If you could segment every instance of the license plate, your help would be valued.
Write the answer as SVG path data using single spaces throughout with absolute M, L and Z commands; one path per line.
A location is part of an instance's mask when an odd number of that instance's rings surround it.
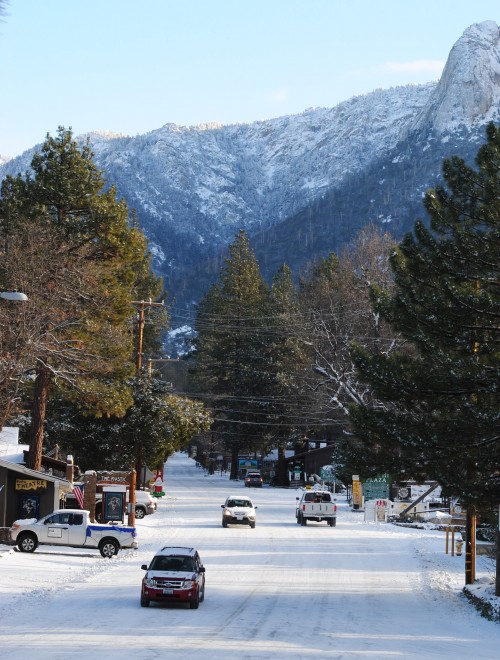
M 166 595 L 172 595 L 173 593 L 173 589 L 169 588 L 170 589 L 163 589 L 163 594 Z

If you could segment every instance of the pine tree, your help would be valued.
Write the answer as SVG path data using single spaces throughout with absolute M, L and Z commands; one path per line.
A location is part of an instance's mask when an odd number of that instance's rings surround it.
M 312 356 L 311 351 L 311 342 L 307 340 L 304 334 L 298 290 L 293 281 L 291 270 L 287 265 L 283 265 L 273 279 L 271 288 L 267 332 L 268 336 L 265 365 L 268 375 L 267 409 L 269 444 L 278 448 L 278 459 L 275 483 L 280 486 L 286 486 L 290 482 L 286 457 L 286 449 L 292 446 L 293 442 L 304 437 L 314 426 L 310 417 L 312 388 L 310 388 Z
M 195 435 L 209 427 L 211 417 L 199 402 L 174 394 L 165 382 L 149 376 L 143 371 L 129 381 L 133 402 L 123 417 L 111 416 L 97 419 L 77 412 L 64 401 L 51 400 L 48 428 L 49 443 L 53 437 L 64 451 L 73 455 L 81 470 L 95 469 L 98 464 L 100 469 L 117 470 L 127 470 L 135 464 L 139 454 L 141 459 L 139 469 L 143 464 L 152 467 L 162 466 L 169 455 L 184 448 Z
M 48 136 L 40 151 L 33 158 L 30 171 L 23 176 L 9 177 L 2 183 L 2 198 L 0 202 L 0 231 L 6 252 L 1 267 L 9 273 L 11 281 L 28 294 L 32 325 L 29 338 L 31 365 L 35 375 L 32 398 L 29 467 L 40 469 L 45 411 L 50 387 L 56 385 L 81 408 L 94 415 L 124 414 L 133 401 L 126 379 L 133 371 L 131 336 L 127 322 L 133 312 L 130 306 L 137 284 L 146 285 L 145 271 L 149 264 L 145 237 L 137 228 L 129 226 L 128 209 L 124 201 L 117 199 L 114 188 L 106 189 L 102 173 L 96 169 L 88 143 L 79 149 L 70 132 L 60 127 L 57 138 Z M 157 290 L 158 281 L 148 283 Z M 21 266 L 16 262 L 21 257 Z
M 263 380 L 267 377 L 263 367 L 266 346 L 262 326 L 262 321 L 269 295 L 269 290 L 262 277 L 246 233 L 240 230 L 229 250 L 220 274 L 220 279 L 200 302 L 195 327 L 197 334 L 193 379 L 202 391 L 210 395 L 216 423 L 215 428 L 232 456 L 230 479 L 238 478 L 238 457 L 240 450 L 255 451 L 262 447 L 262 437 L 259 431 L 265 413 L 260 396 L 265 386 Z
M 352 407 L 351 418 L 360 444 L 357 458 L 366 471 L 384 471 L 415 478 L 428 478 L 438 481 L 448 494 L 460 497 L 463 503 L 480 507 L 495 505 L 500 501 L 499 348 L 500 293 L 498 274 L 500 256 L 500 130 L 492 124 L 487 127 L 487 142 L 478 152 L 475 170 L 456 156 L 443 163 L 443 174 L 448 190 L 440 186 L 425 195 L 425 207 L 430 217 L 430 229 L 417 220 L 413 233 L 407 235 L 391 258 L 397 288 L 392 295 L 379 288 L 372 289 L 375 308 L 407 341 L 408 349 L 389 356 L 382 353 L 371 357 L 358 347 L 355 353 L 355 362 L 363 380 L 373 388 L 379 401 L 377 405 Z

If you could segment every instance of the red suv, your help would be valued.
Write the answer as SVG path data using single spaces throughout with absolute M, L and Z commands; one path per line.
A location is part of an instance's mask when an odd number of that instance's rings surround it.
M 197 609 L 200 602 L 203 602 L 205 594 L 205 569 L 201 562 L 198 552 L 194 548 L 182 547 L 163 547 L 153 558 L 149 566 L 145 564 L 140 567 L 147 571 L 142 581 L 140 605 L 147 608 L 151 602 L 163 603 L 168 602 L 188 602 L 191 609 Z

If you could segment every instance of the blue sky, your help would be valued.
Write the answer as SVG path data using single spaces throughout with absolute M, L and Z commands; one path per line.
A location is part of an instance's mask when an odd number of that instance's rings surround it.
M 186 126 L 210 122 L 225 123 L 249 122 L 301 112 L 310 107 L 331 107 L 350 97 L 393 86 L 437 80 L 452 47 L 469 25 L 491 19 L 500 25 L 500 1 L 494 0 L 145 0 L 7 0 L 0 28 L 0 156 L 14 156 L 43 141 L 47 133 L 55 134 L 59 125 L 72 128 L 75 135 L 98 129 L 131 135 L 142 134 L 170 123 Z

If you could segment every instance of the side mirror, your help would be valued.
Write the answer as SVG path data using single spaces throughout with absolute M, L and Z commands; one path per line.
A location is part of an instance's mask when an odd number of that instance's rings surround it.
M 221 508 L 225 508 L 225 505 L 223 504 L 222 503 Z
M 199 571 L 199 573 L 205 573 L 205 568 L 204 566 L 200 566 Z
M 147 564 L 143 564 L 142 566 L 141 564 L 141 569 L 144 570 L 148 570 L 148 566 Z
M 258 510 L 258 506 L 254 506 L 255 511 L 257 508 Z

